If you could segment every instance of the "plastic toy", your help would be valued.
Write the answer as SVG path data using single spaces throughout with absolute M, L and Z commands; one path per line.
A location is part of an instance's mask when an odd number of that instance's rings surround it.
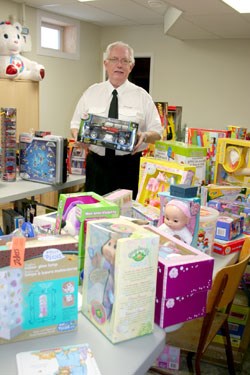
M 21 29 L 20 24 L 12 24 L 8 22 L 1 22 L 0 25 L 0 78 L 21 79 L 27 79 L 35 81 L 40 81 L 44 78 L 45 74 L 45 70 L 44 66 L 21 55 L 23 48 L 24 41 L 20 30 Z
M 228 138 L 218 139 L 218 148 L 216 156 L 215 175 L 214 179 L 214 183 L 221 184 L 226 184 L 241 185 L 250 186 L 250 145 L 248 140 L 234 139 Z
M 121 151 L 125 151 L 132 152 L 136 142 L 137 136 L 138 124 L 134 122 L 125 121 L 116 119 L 108 118 L 92 114 L 88 114 L 86 118 L 82 119 L 80 126 L 78 137 L 78 141 L 87 144 L 92 144 L 112 149 L 116 149 Z

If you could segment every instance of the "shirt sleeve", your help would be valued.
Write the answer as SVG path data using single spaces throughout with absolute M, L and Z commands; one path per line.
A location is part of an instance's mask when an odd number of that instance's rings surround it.
M 72 118 L 70 124 L 70 128 L 74 128 L 79 129 L 82 116 L 82 115 L 84 111 L 84 93 L 79 100 L 75 108 L 75 110 Z

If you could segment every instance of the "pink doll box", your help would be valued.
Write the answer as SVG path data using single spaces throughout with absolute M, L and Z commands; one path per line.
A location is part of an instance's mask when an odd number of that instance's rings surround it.
M 108 194 L 104 195 L 104 198 L 111 202 L 112 202 L 118 205 L 120 209 L 120 214 L 126 216 L 130 216 L 131 212 L 132 202 L 132 196 L 133 192 L 131 190 L 123 189 L 118 189 Z
M 163 229 L 163 226 L 168 233 L 174 235 L 178 238 L 178 235 L 181 239 L 181 233 L 183 233 L 182 241 L 186 242 L 189 245 L 196 247 L 197 243 L 198 233 L 199 229 L 200 207 L 200 198 L 196 197 L 192 198 L 181 198 L 171 195 L 167 192 L 162 192 L 164 193 L 159 193 L 161 206 L 160 211 L 160 216 L 158 226 L 162 225 L 160 229 Z M 175 234 L 171 233 L 172 230 L 165 225 L 164 221 L 166 206 L 169 202 L 171 205 L 171 201 L 176 202 L 180 205 L 180 210 L 182 206 L 189 208 L 188 209 L 188 213 L 189 217 L 187 218 L 188 222 L 181 231 L 173 231 Z M 176 217 L 173 218 L 176 219 Z
M 87 226 L 86 245 L 86 255 L 84 269 L 82 312 L 112 343 L 116 343 L 147 334 L 152 333 L 154 324 L 154 307 L 159 241 L 159 236 L 155 233 L 150 232 L 143 227 L 125 219 L 118 218 L 116 219 L 103 219 L 96 221 L 89 221 Z
M 21 260 L 22 256 L 18 257 L 22 252 L 21 244 L 15 245 L 13 249 L 10 242 L 2 246 L 0 253 L 0 344 L 4 344 L 74 331 L 77 327 L 78 311 L 78 242 L 70 236 L 50 236 L 52 235 L 26 239 L 24 246 L 24 261 L 17 262 L 19 267 L 16 267 L 16 262 L 11 262 L 14 251 L 15 259 Z
M 160 235 L 160 248 L 158 264 L 156 293 L 155 308 L 155 323 L 164 328 L 183 322 L 204 316 L 206 309 L 207 294 L 212 284 L 212 278 L 214 259 L 208 255 L 192 247 L 173 237 L 168 235 L 154 227 L 147 226 L 146 228 L 151 231 Z

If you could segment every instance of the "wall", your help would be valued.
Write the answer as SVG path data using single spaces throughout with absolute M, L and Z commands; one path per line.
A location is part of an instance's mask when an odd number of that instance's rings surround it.
M 155 101 L 166 101 L 172 105 L 181 105 L 183 109 L 182 124 L 186 124 L 190 127 L 196 127 L 222 129 L 231 124 L 246 126 L 250 130 L 250 43 L 249 39 L 243 40 L 218 40 L 182 41 L 163 35 L 163 27 L 155 26 L 141 27 L 130 27 L 108 28 L 102 29 L 102 48 L 114 40 L 113 34 L 117 40 L 122 40 L 132 45 L 136 53 L 146 52 L 153 55 L 153 85 L 151 93 Z
M 57 58 L 39 55 L 36 54 L 37 42 L 36 18 L 37 16 L 36 9 L 26 6 L 26 23 L 29 28 L 32 39 L 32 51 L 28 53 L 22 53 L 27 57 L 44 65 L 46 72 L 45 79 L 40 84 L 40 129 L 45 130 L 50 130 L 54 134 L 69 137 L 70 135 L 69 127 L 71 118 L 77 102 L 83 91 L 91 84 L 102 79 L 102 72 L 100 68 L 102 54 L 100 51 L 100 28 L 94 25 L 85 22 L 81 22 L 80 31 L 80 60 L 61 59 Z M 17 21 L 21 22 L 22 18 L 21 6 L 8 1 L 0 1 L 0 8 L 1 20 L 7 20 L 10 14 L 17 16 Z
M 46 71 L 46 79 L 40 83 L 40 128 L 44 130 L 49 129 L 55 134 L 69 135 L 69 123 L 77 101 L 83 90 L 93 83 L 102 80 L 102 54 L 107 44 L 114 41 L 114 34 L 116 40 L 122 40 L 132 45 L 138 54 L 148 53 L 153 55 L 153 83 L 151 93 L 155 101 L 166 101 L 173 105 L 181 105 L 183 109 L 182 123 L 195 127 L 222 129 L 231 124 L 246 126 L 250 129 L 250 76 L 249 72 L 250 62 L 250 43 L 248 39 L 222 40 L 180 41 L 163 34 L 163 26 L 114 27 L 100 28 L 85 22 L 81 22 L 81 56 L 79 62 L 36 55 L 36 10 L 26 6 L 26 22 L 30 29 L 32 40 L 32 53 L 25 53 L 26 56 L 45 65 Z M 15 12 L 21 18 L 21 6 L 7 1 L 1 1 L 0 6 L 1 19 L 4 19 Z

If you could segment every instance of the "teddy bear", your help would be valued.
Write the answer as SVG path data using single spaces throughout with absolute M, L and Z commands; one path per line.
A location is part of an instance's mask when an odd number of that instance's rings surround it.
M 17 24 L 13 24 L 8 21 L 0 23 L 0 78 L 19 79 L 25 79 L 35 81 L 40 81 L 44 79 L 45 73 L 45 69 L 43 65 L 41 65 L 34 61 L 32 61 L 25 57 L 21 55 L 24 40 L 20 30 L 20 26 Z

